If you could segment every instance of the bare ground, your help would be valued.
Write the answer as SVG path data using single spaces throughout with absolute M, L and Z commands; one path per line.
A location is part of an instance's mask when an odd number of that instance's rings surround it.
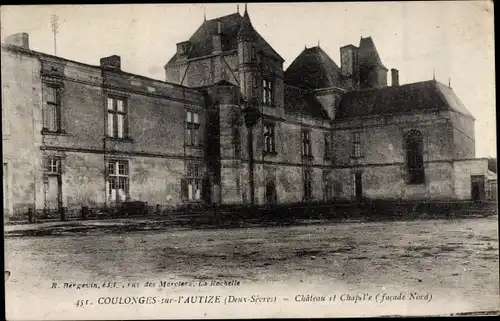
M 18 297 L 23 293 L 45 293 L 50 282 L 68 280 L 84 282 L 109 279 L 144 280 L 236 279 L 247 285 L 267 286 L 266 291 L 292 289 L 298 293 L 306 291 L 372 291 L 417 291 L 434 294 L 437 306 L 426 312 L 433 313 L 495 311 L 499 310 L 498 241 L 498 216 L 486 218 L 397 222 L 349 223 L 263 228 L 246 228 L 219 230 L 155 229 L 155 222 L 144 222 L 133 231 L 126 231 L 131 225 L 96 224 L 86 228 L 64 227 L 52 235 L 41 237 L 7 237 L 5 247 L 5 269 L 13 272 L 6 288 Z M 345 315 L 360 313 L 350 309 Z M 409 311 L 407 307 L 396 311 Z

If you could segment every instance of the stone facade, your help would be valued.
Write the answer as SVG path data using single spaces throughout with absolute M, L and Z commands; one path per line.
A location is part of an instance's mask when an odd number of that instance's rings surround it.
M 284 71 L 282 58 L 253 27 L 246 9 L 243 16 L 237 13 L 204 22 L 189 40 L 177 44 L 177 51 L 165 66 L 166 82 L 160 81 L 121 71 L 120 56 L 103 57 L 98 65 L 89 65 L 30 50 L 27 34 L 11 36 L 2 48 L 2 91 L 4 175 L 4 209 L 9 215 L 26 213 L 27 209 L 77 212 L 82 206 L 109 207 L 125 201 L 143 201 L 152 206 L 173 207 L 186 203 L 249 204 L 324 202 L 365 198 L 399 200 L 444 200 L 481 198 L 481 177 L 488 175 L 486 162 L 475 159 L 474 119 L 450 88 L 434 81 L 400 85 L 398 71 L 391 68 L 392 86 L 387 86 L 387 71 L 370 37 L 361 39 L 359 46 L 349 45 L 340 48 L 341 68 L 320 47 L 306 48 Z

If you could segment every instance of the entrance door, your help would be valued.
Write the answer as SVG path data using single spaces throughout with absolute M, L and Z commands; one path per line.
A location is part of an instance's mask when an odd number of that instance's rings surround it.
M 277 200 L 276 191 L 275 185 L 273 181 L 268 181 L 266 185 L 266 201 L 268 205 L 275 204 Z
M 7 164 L 3 162 L 3 208 L 4 216 L 8 216 L 10 214 L 9 211 L 9 190 L 8 181 Z
M 361 172 L 357 172 L 354 174 L 355 188 L 355 192 L 356 200 L 359 201 L 362 199 L 362 179 Z
M 471 176 L 471 197 L 474 202 L 484 201 L 485 197 L 485 177 L 482 175 L 473 175 L 475 176 Z
M 59 214 L 61 205 L 60 203 L 61 197 L 59 180 L 59 176 L 54 175 L 50 176 L 47 176 L 46 181 L 46 193 L 45 206 L 47 213 L 51 215 L 55 215 Z

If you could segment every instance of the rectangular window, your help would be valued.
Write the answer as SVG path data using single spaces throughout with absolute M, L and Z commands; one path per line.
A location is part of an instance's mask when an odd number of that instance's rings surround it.
M 330 133 L 324 133 L 324 159 L 331 159 L 331 146 Z
M 263 104 L 268 105 L 273 105 L 273 85 L 272 81 L 267 79 L 263 79 L 262 84 L 262 100 Z
M 199 132 L 200 125 L 199 118 L 199 114 L 187 110 L 186 115 L 186 135 L 185 139 L 186 145 L 191 146 L 198 146 L 200 145 L 199 138 L 200 130 Z
M 51 132 L 59 132 L 61 129 L 60 112 L 60 106 L 59 87 L 49 84 L 44 84 L 43 93 L 44 98 L 43 107 L 43 130 Z
M 107 166 L 108 164 L 107 182 L 108 200 L 112 202 L 122 202 L 127 200 L 129 192 L 129 174 L 128 161 L 120 160 L 109 160 Z
M 302 140 L 302 156 L 305 156 L 312 157 L 311 135 L 310 131 L 306 130 L 305 130 L 301 132 Z
M 354 132 L 351 137 L 352 145 L 351 157 L 353 158 L 357 158 L 362 157 L 362 150 L 360 132 Z
M 312 198 L 312 174 L 311 169 L 305 169 L 304 174 L 304 199 L 307 200 Z
M 192 164 L 187 164 L 186 173 L 186 178 L 181 181 L 182 198 L 185 200 L 195 201 L 201 199 L 202 183 L 203 173 L 203 169 L 200 164 L 196 164 L 190 163 Z
M 241 134 L 240 129 L 238 126 L 234 126 L 233 131 L 233 138 L 234 156 L 236 157 L 240 157 L 241 155 Z
M 45 168 L 45 173 L 48 174 L 57 174 L 57 175 L 61 173 L 61 162 L 60 158 L 56 157 L 51 157 L 46 159 Z
M 265 124 L 264 127 L 264 151 L 268 153 L 274 153 L 275 151 L 275 125 L 273 124 Z
M 126 102 L 122 99 L 111 97 L 107 97 L 107 115 L 108 119 L 107 124 L 108 124 L 107 135 L 114 138 L 127 138 L 127 125 L 126 127 L 127 116 L 125 103 Z

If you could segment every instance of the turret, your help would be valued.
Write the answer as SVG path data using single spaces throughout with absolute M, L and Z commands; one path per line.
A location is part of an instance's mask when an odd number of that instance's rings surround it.
M 254 44 L 255 32 L 249 17 L 246 5 L 245 6 L 245 11 L 240 26 L 237 38 L 238 48 L 238 60 L 241 92 L 244 99 L 249 100 L 253 98 L 256 92 L 255 88 L 258 83 L 255 61 L 255 51 Z

